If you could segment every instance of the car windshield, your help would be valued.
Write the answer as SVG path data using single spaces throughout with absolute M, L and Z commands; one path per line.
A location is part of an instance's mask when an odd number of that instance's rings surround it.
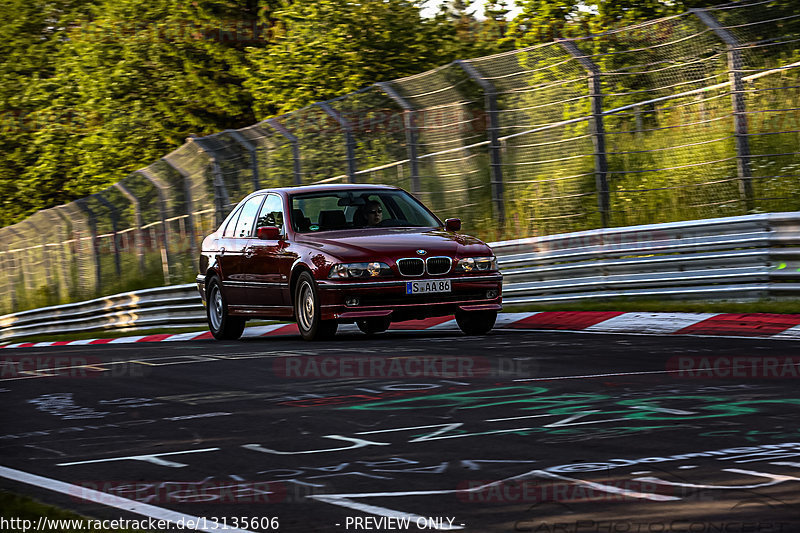
M 298 194 L 291 197 L 292 206 L 291 221 L 295 232 L 308 233 L 356 228 L 385 227 L 438 227 L 442 223 L 422 206 L 414 197 L 402 190 L 381 190 L 377 189 L 361 190 L 354 189 L 313 193 Z

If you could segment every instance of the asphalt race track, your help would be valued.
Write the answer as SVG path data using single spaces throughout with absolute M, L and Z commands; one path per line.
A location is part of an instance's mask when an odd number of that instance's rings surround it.
M 77 346 L 4 350 L 0 386 L 0 486 L 98 518 L 200 519 L 198 530 L 213 530 L 214 520 L 227 531 L 425 531 L 455 529 L 472 532 L 800 532 L 800 342 L 763 339 L 595 334 L 497 330 L 481 339 L 450 332 L 395 331 L 374 338 L 348 332 L 325 344 L 303 342 L 298 338 L 264 338 L 233 342 L 198 341 L 159 344 Z

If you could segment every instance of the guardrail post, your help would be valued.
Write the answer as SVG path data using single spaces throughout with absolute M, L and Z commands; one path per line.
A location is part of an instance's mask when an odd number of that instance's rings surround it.
M 162 264 L 162 269 L 166 286 L 170 284 L 170 273 L 169 266 L 170 254 L 168 242 L 167 227 L 167 207 L 165 193 L 164 191 L 168 188 L 163 182 L 150 172 L 146 167 L 133 173 L 137 173 L 154 185 L 159 198 L 159 211 L 161 222 L 161 248 L 160 248 Z
M 605 133 L 603 117 L 601 74 L 600 68 L 591 61 L 572 41 L 559 39 L 557 41 L 569 54 L 573 56 L 588 73 L 590 97 L 591 98 L 592 128 L 591 133 L 593 142 L 596 189 L 598 194 L 598 208 L 600 212 L 602 227 L 608 227 L 610 223 L 610 197 L 608 183 L 608 167 L 605 140 Z
M 94 262 L 95 278 L 95 284 L 93 292 L 99 290 L 102 285 L 102 271 L 97 233 L 97 221 L 95 213 L 86 204 L 86 198 L 82 198 L 75 201 L 75 205 L 87 215 L 89 229 L 91 236 L 91 241 L 92 257 Z
M 737 172 L 739 183 L 740 194 L 745 204 L 747 212 L 752 212 L 755 208 L 754 194 L 752 186 L 752 176 L 750 162 L 750 150 L 742 67 L 743 63 L 739 42 L 733 34 L 725 28 L 709 13 L 705 9 L 695 8 L 689 10 L 718 36 L 726 46 L 728 73 L 731 86 L 731 91 L 734 120 L 734 133 L 736 141 L 737 157 Z
M 418 130 L 416 120 L 416 111 L 413 106 L 409 103 L 387 82 L 380 82 L 375 84 L 403 109 L 404 125 L 407 149 L 409 159 L 411 191 L 414 195 L 419 195 L 421 191 L 419 171 L 418 146 Z
M 255 191 L 260 189 L 260 180 L 258 167 L 257 148 L 238 131 L 236 130 L 226 130 L 222 133 L 228 133 L 241 145 L 249 152 L 251 161 L 253 190 Z
M 347 169 L 348 183 L 356 183 L 356 175 L 357 169 L 355 151 L 355 139 L 352 132 L 352 125 L 342 115 L 330 107 L 327 102 L 314 103 L 336 121 L 344 132 L 346 147 Z
M 300 159 L 299 142 L 296 136 L 295 136 L 284 126 L 276 119 L 268 119 L 265 122 L 282 135 L 292 144 L 293 165 L 294 185 L 302 185 L 301 163 Z
M 193 200 L 191 192 L 191 180 L 190 175 L 186 170 L 164 158 L 161 158 L 164 162 L 179 173 L 183 178 L 184 184 L 185 206 L 187 221 L 187 231 L 190 243 L 190 250 L 193 260 L 199 256 L 195 233 L 195 229 L 193 211 Z
M 499 121 L 496 91 L 493 84 L 484 78 L 470 63 L 457 59 L 454 63 L 461 67 L 469 77 L 475 81 L 481 88 L 484 94 L 485 102 L 485 110 L 488 118 L 487 131 L 489 142 L 492 200 L 495 213 L 501 227 L 505 224 L 504 188 L 502 166 L 502 147 L 499 137 Z
M 142 226 L 143 226 L 140 203 L 137 197 L 126 188 L 122 182 L 117 182 L 114 185 L 132 205 L 134 210 L 135 229 L 134 234 L 134 246 L 136 251 L 140 273 L 145 274 L 145 262 L 143 241 Z

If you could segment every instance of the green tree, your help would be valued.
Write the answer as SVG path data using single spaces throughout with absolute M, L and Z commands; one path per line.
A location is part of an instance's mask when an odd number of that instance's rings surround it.
M 245 85 L 253 95 L 256 114 L 261 118 L 294 110 L 314 102 L 326 100 L 355 91 L 373 83 L 418 73 L 451 60 L 441 48 L 448 30 L 441 25 L 438 18 L 427 20 L 422 18 L 417 4 L 404 0 L 365 0 L 358 2 L 343 0 L 299 0 L 273 13 L 276 20 L 274 40 L 268 47 L 248 49 L 249 75 Z
M 592 33 L 598 33 L 636 23 L 681 13 L 695 7 L 703 7 L 718 4 L 719 0 L 517 0 L 517 4 L 522 8 L 522 12 L 513 20 L 509 31 L 516 39 L 516 44 L 518 48 L 551 41 L 557 38 L 579 37 Z

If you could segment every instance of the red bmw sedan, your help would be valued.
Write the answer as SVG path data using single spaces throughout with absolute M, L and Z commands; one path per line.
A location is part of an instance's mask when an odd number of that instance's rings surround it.
M 204 303 L 211 332 L 218 339 L 240 338 L 248 318 L 294 319 L 304 340 L 319 340 L 334 335 L 339 323 L 355 323 L 367 335 L 382 332 L 394 321 L 454 315 L 461 330 L 468 335 L 483 335 L 492 329 L 501 306 L 502 277 L 491 249 L 479 239 L 460 233 L 460 219 L 448 219 L 443 223 L 412 195 L 396 187 L 372 185 L 321 185 L 259 190 L 243 199 L 215 232 L 203 239 L 197 286 Z

